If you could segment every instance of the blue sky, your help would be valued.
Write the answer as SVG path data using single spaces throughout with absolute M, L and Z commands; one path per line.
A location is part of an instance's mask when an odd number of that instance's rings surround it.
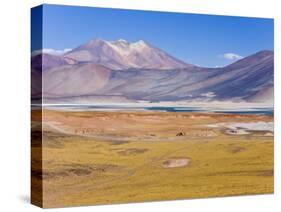
M 137 41 L 141 39 L 163 50 L 177 58 L 189 63 L 207 67 L 223 66 L 233 62 L 238 59 L 264 49 L 273 50 L 273 19 L 253 18 L 222 16 L 200 15 L 194 14 L 125 10 L 110 9 L 83 7 L 79 7 L 48 5 L 44 5 L 43 26 L 43 47 L 62 51 L 69 48 L 74 48 L 94 38 L 100 38 L 106 40 L 116 40 L 121 38 L 133 42 Z M 32 21 L 33 25 L 39 22 L 38 19 Z M 32 50 L 36 50 L 37 46 L 33 46 Z

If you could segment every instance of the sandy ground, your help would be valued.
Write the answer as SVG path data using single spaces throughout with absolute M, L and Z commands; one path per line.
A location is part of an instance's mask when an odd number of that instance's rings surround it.
M 171 158 L 173 159 L 169 159 L 163 162 L 162 166 L 165 168 L 171 168 L 184 167 L 188 165 L 190 161 L 190 159 L 186 158 Z
M 83 112 L 43 110 L 43 132 L 40 123 L 40 114 L 37 110 L 32 112 L 33 133 L 32 150 L 35 156 L 32 160 L 32 177 L 35 184 L 40 185 L 41 175 L 43 179 L 43 207 L 54 207 L 147 201 L 236 195 L 273 193 L 273 132 L 264 126 L 273 122 L 273 116 L 200 113 L 139 112 Z M 40 176 L 40 156 L 42 152 L 43 172 Z M 35 196 L 40 194 L 40 189 L 36 189 Z M 236 123 L 235 128 L 228 128 Z M 252 123 L 263 123 L 256 126 Z M 42 132 L 43 141 L 40 140 Z

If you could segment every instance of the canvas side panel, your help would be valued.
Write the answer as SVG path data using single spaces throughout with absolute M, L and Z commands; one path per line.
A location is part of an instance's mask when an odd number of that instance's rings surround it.
M 42 28 L 43 6 L 39 6 L 31 9 L 31 203 L 39 207 L 43 207 L 43 185 L 42 162 L 42 51 Z

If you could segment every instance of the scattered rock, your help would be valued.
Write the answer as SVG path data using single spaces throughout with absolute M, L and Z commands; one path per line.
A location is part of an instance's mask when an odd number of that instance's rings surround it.
M 246 135 L 251 133 L 243 129 L 229 129 L 225 131 L 227 132 L 225 133 L 232 135 Z
M 185 136 L 186 135 L 185 132 L 180 132 L 175 135 L 177 136 Z

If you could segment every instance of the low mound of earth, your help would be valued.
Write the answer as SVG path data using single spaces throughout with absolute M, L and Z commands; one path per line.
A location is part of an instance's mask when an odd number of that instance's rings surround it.
M 185 167 L 189 165 L 187 164 L 189 164 L 191 160 L 188 158 L 173 158 L 169 159 L 163 162 L 162 165 L 163 168 L 172 168 Z

